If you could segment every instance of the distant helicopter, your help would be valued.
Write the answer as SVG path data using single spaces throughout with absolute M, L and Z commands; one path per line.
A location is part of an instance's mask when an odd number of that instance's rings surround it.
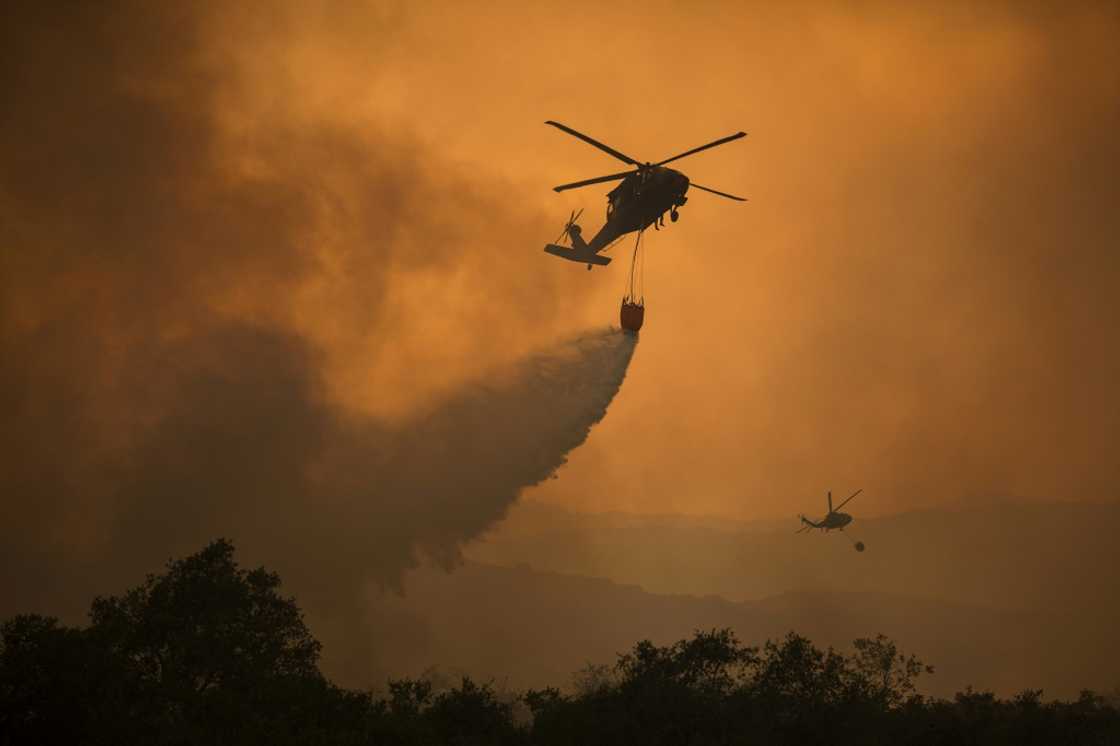
M 827 515 L 819 521 L 815 522 L 802 515 L 798 515 L 803 526 L 795 533 L 803 533 L 817 528 L 826 532 L 833 530 L 841 531 L 854 520 L 850 514 L 840 512 L 840 509 L 855 497 L 863 491 L 859 489 L 834 508 L 832 504 L 831 491 L 827 492 L 828 510 Z M 853 544 L 857 551 L 864 552 L 865 546 L 862 541 L 857 541 Z
M 557 241 L 569 238 L 572 245 L 546 244 L 544 251 L 568 260 L 587 264 L 588 271 L 595 265 L 606 266 L 612 259 L 598 254 L 626 233 L 646 230 L 651 224 L 656 228 L 664 224 L 664 213 L 669 212 L 672 223 L 679 219 L 678 208 L 687 202 L 686 192 L 691 187 L 737 201 L 747 201 L 743 198 L 693 183 L 681 172 L 665 167 L 668 163 L 745 136 L 746 132 L 739 132 L 655 163 L 642 163 L 612 148 L 558 122 L 546 121 L 551 125 L 597 148 L 634 167 L 635 169 L 553 187 L 556 192 L 621 179 L 620 184 L 609 192 L 606 222 L 589 243 L 582 238 L 582 230 L 576 222 L 580 213 L 572 213 Z

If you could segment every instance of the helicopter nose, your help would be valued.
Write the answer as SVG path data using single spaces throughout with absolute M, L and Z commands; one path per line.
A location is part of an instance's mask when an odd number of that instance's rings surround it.
M 685 195 L 689 188 L 690 183 L 688 178 L 682 174 L 681 174 L 679 178 L 677 189 L 678 199 L 678 204 L 683 206 L 687 201 L 688 198 Z

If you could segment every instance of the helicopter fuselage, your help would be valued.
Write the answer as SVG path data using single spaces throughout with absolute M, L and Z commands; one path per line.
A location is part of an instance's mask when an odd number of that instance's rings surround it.
M 803 518 L 803 522 L 814 528 L 829 530 L 841 530 L 853 521 L 852 515 L 840 512 L 831 512 L 818 522 L 814 522 Z
M 587 244 L 587 249 L 597 253 L 626 233 L 643 230 L 661 219 L 667 211 L 675 217 L 677 209 L 688 201 L 686 195 L 690 183 L 688 177 L 675 169 L 655 166 L 643 169 L 628 176 L 607 195 L 608 202 L 606 222 L 598 232 Z

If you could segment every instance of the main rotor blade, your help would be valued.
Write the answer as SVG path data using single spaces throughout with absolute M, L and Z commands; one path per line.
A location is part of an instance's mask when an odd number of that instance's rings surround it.
M 833 512 L 839 511 L 844 505 L 856 496 L 862 492 L 862 488 L 858 490 L 846 499 L 835 508 L 834 507 Z
M 690 182 L 690 187 L 695 188 L 737 201 L 747 201 L 746 198 L 739 197 L 700 185 L 694 182 Z
M 622 179 L 636 172 L 634 171 L 628 171 L 594 178 L 572 183 L 562 185 L 554 187 L 554 191 L 558 192 L 570 189 L 611 181 Z
M 549 120 L 544 123 L 555 127 L 603 151 L 628 164 L 638 166 L 639 162 L 612 148 L 560 123 Z
M 740 132 L 717 140 L 702 146 L 695 148 L 659 162 L 653 165 L 662 166 L 671 162 L 702 151 L 746 136 L 746 132 Z

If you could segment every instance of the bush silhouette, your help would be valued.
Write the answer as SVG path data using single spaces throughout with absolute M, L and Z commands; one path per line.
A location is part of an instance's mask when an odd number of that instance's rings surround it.
M 1097 746 L 1120 743 L 1120 716 L 1114 704 L 1087 691 L 1075 702 L 1045 702 L 1040 691 L 1030 689 L 1007 701 L 969 688 L 951 700 L 928 700 L 918 693 L 917 682 L 932 669 L 882 635 L 855 640 L 851 654 L 819 649 L 795 632 L 757 648 L 742 645 L 730 629 L 701 631 L 665 647 L 641 640 L 609 666 L 591 664 L 567 693 L 556 687 L 527 691 L 520 697 L 532 716 L 530 723 L 517 722 L 510 699 L 497 696 L 491 685 L 463 677 L 457 686 L 437 691 L 430 680 L 391 680 L 386 697 L 342 689 L 329 682 L 319 670 L 320 646 L 306 626 L 295 600 L 280 595 L 280 577 L 263 569 L 245 570 L 237 566 L 231 542 L 219 539 L 191 557 L 169 562 L 165 572 L 120 595 L 93 600 L 88 627 L 70 628 L 51 618 L 27 613 L 5 621 L 0 630 L 0 744 L 371 744 L 483 746 L 586 744 L 1083 744 Z
M 94 599 L 88 628 L 64 628 L 55 620 L 33 615 L 16 617 L 3 625 L 3 647 L 0 658 L 1 729 L 11 743 L 52 742 L 121 742 L 170 743 L 299 741 L 325 730 L 320 714 L 365 716 L 364 696 L 342 691 L 325 680 L 318 670 L 319 643 L 311 636 L 293 599 L 279 596 L 280 577 L 261 569 L 246 571 L 236 565 L 232 543 L 221 539 L 186 559 L 169 562 L 166 574 L 149 576 L 144 583 L 121 596 Z

